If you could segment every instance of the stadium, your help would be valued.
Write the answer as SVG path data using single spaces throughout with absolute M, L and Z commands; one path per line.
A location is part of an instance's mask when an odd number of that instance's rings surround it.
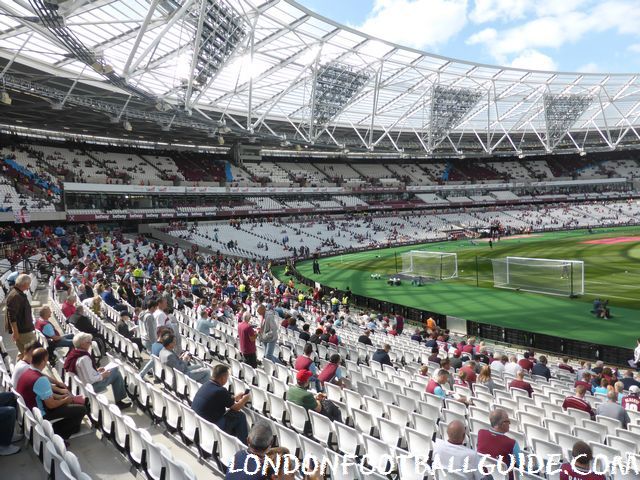
M 640 78 L 638 74 L 549 71 L 496 65 L 432 53 L 351 27 L 291 0 L 0 0 L 0 354 L 0 468 L 5 479 L 363 479 L 628 480 L 640 477 Z

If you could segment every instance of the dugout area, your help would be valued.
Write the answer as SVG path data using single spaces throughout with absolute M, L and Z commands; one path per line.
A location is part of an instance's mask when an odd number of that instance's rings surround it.
M 313 275 L 311 262 L 300 262 L 296 267 L 300 274 L 323 285 L 339 289 L 349 288 L 355 294 L 497 326 L 522 330 L 603 345 L 633 348 L 640 333 L 640 241 L 617 242 L 606 240 L 640 234 L 640 227 L 622 227 L 596 230 L 592 233 L 582 230 L 536 234 L 520 238 L 507 238 L 493 244 L 493 248 L 486 242 L 462 240 L 384 249 L 329 257 L 320 259 L 322 275 Z M 583 260 L 585 270 L 585 294 L 577 298 L 570 298 L 494 288 L 491 259 L 504 257 L 509 255 L 531 257 Z M 418 248 L 455 252 L 458 257 L 458 278 L 433 282 L 417 287 L 406 281 L 399 286 L 389 286 L 384 279 L 402 269 L 401 254 Z M 597 319 L 590 311 L 595 297 L 609 300 L 613 318 L 609 320 Z M 371 273 L 381 273 L 382 279 L 371 279 Z

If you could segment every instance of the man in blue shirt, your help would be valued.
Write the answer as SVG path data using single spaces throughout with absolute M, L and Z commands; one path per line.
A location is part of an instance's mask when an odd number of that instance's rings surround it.
M 547 366 L 547 360 L 546 356 L 542 355 L 534 365 L 531 372 L 534 375 L 542 376 L 549 380 L 551 376 L 550 370 Z
M 265 422 L 257 422 L 251 429 L 246 440 L 248 448 L 238 451 L 235 455 L 232 462 L 226 466 L 228 469 L 224 480 L 248 480 L 267 479 L 263 474 L 262 462 L 273 440 L 273 433 L 269 424 Z
M 393 366 L 390 357 L 388 353 L 391 349 L 390 344 L 385 344 L 382 349 L 379 349 L 372 355 L 371 360 L 379 362 L 382 365 L 386 365 Z

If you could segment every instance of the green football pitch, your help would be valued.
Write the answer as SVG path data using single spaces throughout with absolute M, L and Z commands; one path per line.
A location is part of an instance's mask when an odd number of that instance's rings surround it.
M 592 234 L 585 230 L 536 234 L 519 238 L 508 238 L 494 243 L 492 249 L 486 241 L 472 242 L 465 240 L 375 250 L 320 259 L 321 275 L 313 275 L 311 261 L 300 262 L 296 267 L 303 276 L 327 286 L 343 290 L 349 287 L 355 294 L 489 324 L 611 346 L 634 348 L 640 333 L 640 227 L 623 227 L 595 230 Z M 585 295 L 576 298 L 547 295 L 494 288 L 493 283 L 491 258 L 502 258 L 508 256 L 573 260 L 584 260 L 585 278 Z M 414 286 L 405 280 L 400 286 L 388 286 L 384 279 L 402 269 L 401 254 L 410 250 L 456 252 L 458 259 L 459 278 Z M 609 320 L 596 319 L 590 312 L 595 297 L 609 300 L 613 318 Z M 378 273 L 383 277 L 377 280 L 371 278 L 371 273 Z M 274 272 L 282 278 L 282 269 L 278 267 Z

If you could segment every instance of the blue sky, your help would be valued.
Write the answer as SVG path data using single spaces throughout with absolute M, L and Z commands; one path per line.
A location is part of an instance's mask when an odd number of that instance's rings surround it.
M 327 17 L 384 39 L 430 52 L 471 61 L 535 69 L 592 72 L 640 72 L 640 0 L 297 0 L 303 5 Z

